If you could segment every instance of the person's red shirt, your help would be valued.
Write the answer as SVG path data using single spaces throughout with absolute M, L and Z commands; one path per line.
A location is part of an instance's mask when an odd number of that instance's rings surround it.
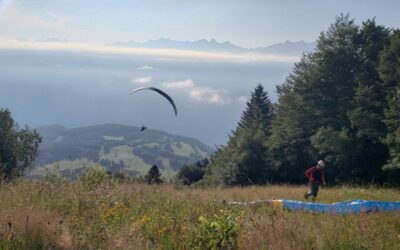
M 325 180 L 324 171 L 321 169 L 317 169 L 317 167 L 315 166 L 312 167 L 306 170 L 305 175 L 306 177 L 309 181 L 314 183 L 325 184 Z

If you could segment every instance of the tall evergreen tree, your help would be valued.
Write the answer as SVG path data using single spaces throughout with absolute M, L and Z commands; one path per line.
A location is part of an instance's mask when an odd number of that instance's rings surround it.
M 284 182 L 300 182 L 304 180 L 303 173 L 305 168 L 324 155 L 311 144 L 311 137 L 322 127 L 331 127 L 335 130 L 339 130 L 344 127 L 348 127 L 350 123 L 347 117 L 347 112 L 352 106 L 352 98 L 354 89 L 356 85 L 354 74 L 357 66 L 357 48 L 355 44 L 358 28 L 348 15 L 340 15 L 331 27 L 320 35 L 315 52 L 304 55 L 300 62 L 296 64 L 292 74 L 287 78 L 286 82 L 277 88 L 279 99 L 277 117 L 273 122 L 271 139 L 269 145 L 273 158 L 274 165 L 279 169 L 280 180 Z
M 382 139 L 385 135 L 387 131 L 384 123 L 384 109 L 386 105 L 385 97 L 386 93 L 382 81 L 379 76 L 378 68 L 379 62 L 379 55 L 388 43 L 389 39 L 390 30 L 382 26 L 376 24 L 374 19 L 362 22 L 357 39 L 357 47 L 359 48 L 357 53 L 358 61 L 358 67 L 355 72 L 356 87 L 353 99 L 353 108 L 347 112 L 352 127 L 348 128 L 352 135 L 354 148 L 360 148 L 358 155 L 351 155 L 355 161 L 350 168 L 352 172 L 352 177 L 358 179 L 362 182 L 382 182 L 385 176 L 381 168 L 385 162 L 388 154 L 387 146 L 382 143 Z M 352 151 L 343 151 L 347 153 Z
M 376 25 L 374 19 L 363 22 L 357 39 L 359 46 L 358 59 L 359 57 L 359 65 L 355 75 L 357 86 L 355 90 L 354 103 L 354 109 L 348 112 L 352 128 L 356 130 L 359 137 L 365 137 L 376 143 L 380 142 L 380 137 L 384 136 L 386 132 L 383 120 L 383 112 L 385 105 L 385 91 L 383 83 L 379 76 L 378 68 L 379 62 L 379 56 L 381 52 L 388 43 L 390 30 L 382 26 Z
M 280 182 L 289 182 L 293 183 L 303 181 L 303 168 L 312 162 L 312 158 L 310 155 L 310 143 L 308 138 L 311 136 L 316 126 L 318 115 L 312 108 L 306 98 L 299 94 L 297 89 L 300 84 L 308 82 L 312 76 L 317 66 L 314 60 L 315 54 L 304 55 L 300 62 L 295 64 L 294 71 L 290 74 L 285 83 L 277 87 L 278 103 L 275 116 L 272 122 L 272 133 L 268 143 L 268 147 L 271 157 L 272 163 L 275 169 L 278 169 L 276 180 Z
M 374 20 L 369 20 L 363 23 L 361 27 L 354 24 L 354 20 L 350 19 L 349 15 L 340 15 L 326 32 L 322 32 L 317 42 L 317 49 L 312 53 L 304 55 L 284 84 L 278 87 L 279 102 L 277 108 L 277 115 L 272 124 L 272 134 L 268 145 L 272 155 L 274 166 L 279 169 L 280 180 L 286 182 L 303 182 L 303 173 L 305 168 L 320 158 L 326 157 L 330 161 L 327 170 L 329 176 L 339 181 L 356 180 L 372 181 L 383 178 L 380 167 L 386 158 L 387 150 L 380 140 L 385 133 L 385 127 L 383 123 L 383 110 L 385 105 L 384 90 L 376 68 L 379 61 L 379 54 L 387 43 L 389 30 L 376 24 Z
M 247 104 L 247 108 L 243 113 L 235 131 L 233 131 L 226 146 L 220 147 L 211 159 L 211 163 L 208 169 L 207 178 L 213 182 L 218 184 L 229 185 L 241 185 L 262 184 L 272 180 L 273 172 L 268 157 L 267 140 L 270 134 L 270 125 L 272 117 L 271 103 L 266 92 L 261 85 L 258 85 L 252 94 L 250 100 Z
M 384 140 L 384 141 L 389 148 L 390 156 L 385 168 L 395 170 L 400 170 L 400 30 L 396 30 L 393 34 L 391 38 L 390 46 L 383 51 L 380 62 L 379 69 L 383 83 L 387 93 L 386 97 L 387 105 L 385 111 L 385 122 L 388 132 Z
M 153 165 L 149 170 L 145 177 L 145 181 L 149 184 L 160 184 L 164 181 L 161 180 L 161 173 L 160 173 L 158 168 L 157 165 Z

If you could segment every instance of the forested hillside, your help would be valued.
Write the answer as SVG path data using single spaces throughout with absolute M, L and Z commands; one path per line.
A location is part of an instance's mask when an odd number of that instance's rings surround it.
M 145 175 L 152 165 L 156 164 L 161 170 L 164 173 L 170 177 L 181 167 L 185 164 L 193 163 L 206 157 L 212 152 L 211 148 L 194 139 L 173 135 L 163 132 L 149 129 L 141 132 L 139 127 L 129 126 L 114 124 L 101 125 L 71 129 L 67 129 L 62 126 L 55 125 L 38 128 L 38 132 L 43 136 L 43 141 L 39 149 L 39 155 L 35 162 L 35 166 L 29 174 L 32 177 L 42 176 L 48 173 L 55 173 L 70 176 L 75 176 L 81 173 L 85 166 L 91 166 L 99 164 L 103 166 L 109 171 L 116 172 L 121 172 L 130 175 Z

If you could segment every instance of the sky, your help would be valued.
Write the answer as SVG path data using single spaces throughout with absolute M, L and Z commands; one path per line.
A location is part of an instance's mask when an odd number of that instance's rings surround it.
M 194 40 L 215 38 L 218 42 L 227 40 L 244 47 L 256 47 L 265 46 L 289 40 L 293 41 L 302 40 L 309 42 L 314 41 L 322 30 L 326 29 L 338 13 L 349 13 L 357 20 L 364 20 L 368 18 L 376 17 L 377 22 L 389 27 L 400 27 L 400 19 L 398 15 L 400 8 L 400 1 L 394 0 L 379 1 L 371 0 L 310 0 L 306 1 L 290 0 L 273 1 L 263 0 L 242 1 L 236 0 L 207 0 L 199 1 L 177 0 L 115 0 L 111 1 L 107 0 L 1 0 L 0 38 L 37 39 L 56 39 L 87 43 L 111 43 L 117 41 L 144 41 L 152 39 L 167 38 L 178 40 Z
M 335 1 L 312 0 L 306 1 L 267 1 L 207 0 L 199 1 L 177 0 L 166 1 L 156 0 L 137 1 L 131 0 L 0 0 L 0 108 L 9 108 L 18 124 L 34 127 L 52 124 L 60 124 L 69 128 L 107 123 L 116 123 L 148 127 L 195 138 L 211 146 L 225 144 L 229 134 L 235 127 L 256 84 L 262 84 L 273 102 L 277 101 L 276 86 L 283 83 L 301 55 L 267 54 L 206 51 L 194 51 L 179 49 L 160 49 L 117 47 L 111 43 L 133 41 L 140 42 L 165 38 L 182 41 L 194 41 L 202 39 L 215 39 L 220 42 L 227 41 L 240 46 L 250 48 L 262 47 L 287 41 L 299 41 L 314 42 L 322 31 L 326 30 L 340 13 L 350 13 L 358 25 L 366 19 L 375 17 L 378 24 L 393 28 L 400 28 L 400 1 L 339 0 Z M 129 91 L 140 86 L 155 86 L 163 89 L 173 97 L 178 107 L 178 117 L 174 116 L 172 108 L 165 101 L 152 93 L 138 93 L 129 97 Z

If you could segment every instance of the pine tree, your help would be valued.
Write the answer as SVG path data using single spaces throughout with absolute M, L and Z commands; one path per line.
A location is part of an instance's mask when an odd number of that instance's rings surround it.
M 400 170 L 400 59 L 400 30 L 396 30 L 393 34 L 391 40 L 390 45 L 382 54 L 379 69 L 387 94 L 386 96 L 387 104 L 385 111 L 385 122 L 388 132 L 384 140 L 389 149 L 390 154 L 389 159 L 385 167 L 387 169 Z
M 246 110 L 243 113 L 236 129 L 229 138 L 227 145 L 219 148 L 216 153 L 212 156 L 207 178 L 212 182 L 224 185 L 241 185 L 262 184 L 272 180 L 273 172 L 269 163 L 267 148 L 267 141 L 270 134 L 270 125 L 272 117 L 271 103 L 266 92 L 261 85 L 258 85 L 252 94 L 250 100 L 247 104 Z
M 161 178 L 161 173 L 160 173 L 158 168 L 157 165 L 153 165 L 150 169 L 148 173 L 147 173 L 145 177 L 145 181 L 149 184 L 161 184 L 162 182 Z
M 318 121 L 318 115 L 307 100 L 299 93 L 297 89 L 301 82 L 309 81 L 309 77 L 317 66 L 315 62 L 313 53 L 304 56 L 300 62 L 295 64 L 294 72 L 290 74 L 285 83 L 277 87 L 278 99 L 278 104 L 276 110 L 276 114 L 272 122 L 271 127 L 272 133 L 268 142 L 268 147 L 271 158 L 271 162 L 277 171 L 276 181 L 281 182 L 300 183 L 303 179 L 303 168 L 312 162 L 312 158 L 310 155 L 310 143 L 308 138 L 312 135 Z
M 385 91 L 376 68 L 379 61 L 379 55 L 387 42 L 389 30 L 381 26 L 376 25 L 374 20 L 369 20 L 363 23 L 360 27 L 356 25 L 349 15 L 340 15 L 326 32 L 322 32 L 317 42 L 317 49 L 312 53 L 304 55 L 300 62 L 296 64 L 292 74 L 288 77 L 285 83 L 278 87 L 278 97 L 277 114 L 272 124 L 272 134 L 268 144 L 274 166 L 278 169 L 280 180 L 284 182 L 304 182 L 303 171 L 320 158 L 332 159 L 327 170 L 330 177 L 340 181 L 349 178 L 370 181 L 382 180 L 383 175 L 380 167 L 383 163 L 387 154 L 387 148 L 381 143 L 380 139 L 385 133 L 385 127 L 382 121 L 385 104 Z
M 362 182 L 383 182 L 384 176 L 381 167 L 385 162 L 388 155 L 388 148 L 382 143 L 382 139 L 387 132 L 384 122 L 384 111 L 386 104 L 385 96 L 386 92 L 382 81 L 379 76 L 378 68 L 379 62 L 379 55 L 388 43 L 389 39 L 390 30 L 382 26 L 376 24 L 375 19 L 364 21 L 361 25 L 356 39 L 358 63 L 358 65 L 354 73 L 357 86 L 353 98 L 353 108 L 346 113 L 352 126 L 346 128 L 350 131 L 353 141 L 354 148 L 359 148 L 358 154 L 350 154 L 351 150 L 347 150 L 343 151 L 349 158 L 354 159 L 349 167 L 353 173 L 353 178 L 357 178 Z
M 238 124 L 237 133 L 240 129 L 253 128 L 260 128 L 267 137 L 270 133 L 270 125 L 272 117 L 271 107 L 271 103 L 268 97 L 267 92 L 263 89 L 262 85 L 258 85 L 253 92 L 250 100 L 247 104 L 246 110 L 244 111 Z

